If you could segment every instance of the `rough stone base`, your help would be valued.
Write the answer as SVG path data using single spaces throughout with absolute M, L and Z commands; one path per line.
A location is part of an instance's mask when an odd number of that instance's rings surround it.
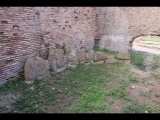
M 111 64 L 117 62 L 119 60 L 113 59 L 109 59 L 105 60 L 106 65 L 107 64 Z
M 104 60 L 100 60 L 102 61 L 94 62 L 91 64 L 104 64 Z
M 117 56 L 117 59 L 124 60 L 130 60 L 130 56 L 129 52 L 119 52 Z

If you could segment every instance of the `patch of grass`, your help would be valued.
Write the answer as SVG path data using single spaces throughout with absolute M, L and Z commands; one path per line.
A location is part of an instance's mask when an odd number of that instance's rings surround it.
M 149 92 L 140 91 L 140 95 L 142 96 L 149 97 L 151 96 L 151 93 Z
M 8 109 L 4 108 L 6 107 L 0 106 L 0 113 L 1 113 L 6 110 Z
M 90 87 L 86 90 L 88 90 L 87 93 L 81 95 L 77 100 L 78 105 L 74 110 L 74 112 L 82 113 L 87 112 L 94 110 L 95 110 L 99 112 L 103 111 L 110 108 L 110 106 L 105 102 L 104 101 L 106 100 L 106 96 L 105 92 L 101 90 L 96 86 L 94 87 Z
M 127 96 L 125 91 L 124 88 L 114 85 L 110 87 L 112 88 L 111 89 L 108 93 L 107 91 L 107 96 L 111 96 L 115 98 L 121 98 L 122 99 Z
M 22 92 L 22 96 L 18 98 L 14 104 L 16 108 L 17 108 L 24 111 L 26 113 L 36 113 L 40 111 L 44 111 L 43 109 L 39 108 L 37 110 L 36 106 L 47 105 L 53 104 L 51 103 L 55 101 L 55 96 L 51 88 L 46 86 L 51 83 L 50 82 L 49 80 L 43 80 L 43 84 L 44 82 L 43 86 L 41 85 L 40 85 L 42 82 L 42 80 L 35 80 L 33 84 L 35 87 L 35 89 L 34 90 L 26 89 Z M 42 92 L 42 94 L 39 93 Z
M 87 113 L 93 111 L 101 112 L 101 113 L 105 112 L 105 113 L 109 112 L 112 108 L 111 104 L 112 104 L 117 100 L 123 100 L 127 103 L 134 100 L 128 96 L 126 90 L 127 87 L 131 81 L 135 81 L 133 75 L 130 79 L 134 79 L 130 81 L 126 74 L 130 72 L 128 66 L 123 63 L 116 62 L 109 66 L 104 65 L 106 64 L 98 65 L 91 64 L 89 65 L 80 64 L 75 68 L 66 68 L 68 74 L 64 74 L 67 72 L 65 71 L 53 74 L 54 80 L 48 79 L 44 79 L 40 80 L 36 79 L 32 84 L 27 84 L 21 81 L 17 80 L 10 81 L 1 88 L 0 86 L 0 95 L 8 93 L 18 92 L 21 95 L 16 100 L 14 104 L 15 108 L 25 113 L 37 113 L 62 112 L 59 110 L 54 109 L 56 108 L 61 109 L 69 113 L 73 112 L 74 113 Z M 64 92 L 58 92 L 59 88 Z M 34 90 L 29 89 L 34 86 Z M 52 87 L 55 87 L 55 90 L 52 90 Z M 108 101 L 111 99 L 113 101 Z
M 146 84 L 144 83 L 150 79 L 148 78 L 143 78 L 142 81 L 142 83 Z
M 141 52 L 134 51 L 130 51 L 130 53 L 131 63 L 138 68 L 142 70 L 144 70 L 145 66 L 144 65 L 144 61 L 146 58 L 146 54 Z
M 28 87 L 28 85 L 23 83 L 24 82 L 18 79 L 13 79 L 15 80 L 10 80 L 6 82 L 3 86 L 0 86 L 0 95 L 2 95 L 10 93 L 20 93 L 18 92 L 22 91 Z
M 20 95 L 21 96 L 17 98 L 13 104 L 14 105 L 16 109 L 23 111 L 25 113 L 35 113 L 45 111 L 40 107 L 36 108 L 37 104 L 39 106 L 44 105 L 48 105 L 52 104 L 53 101 L 54 103 L 55 97 L 53 91 L 49 86 L 52 85 L 50 81 L 48 79 L 44 80 L 35 80 L 33 84 L 34 85 L 24 83 L 24 82 L 17 79 L 9 81 L 7 83 L 0 87 L 0 96 L 5 94 L 12 93 L 19 93 Z M 30 89 L 30 87 L 33 87 L 33 85 L 35 89 L 33 90 Z M 40 93 L 41 92 L 44 94 L 40 95 Z M 44 83 L 43 84 L 43 85 L 40 84 Z
M 98 112 L 106 112 L 110 110 L 111 106 L 109 101 L 107 104 L 106 99 L 109 97 L 119 99 L 123 99 L 126 101 L 131 101 L 131 98 L 128 97 L 125 91 L 125 89 L 128 83 L 127 81 L 120 80 L 119 79 L 118 75 L 122 76 L 122 72 L 126 72 L 125 73 L 129 71 L 126 67 L 124 63 L 115 63 L 110 66 L 102 65 L 89 65 L 87 66 L 83 64 L 77 65 L 79 66 L 75 69 L 70 69 L 70 74 L 64 75 L 59 73 L 56 75 L 58 79 L 57 82 L 63 89 L 66 85 L 68 89 L 69 90 L 66 90 L 65 94 L 69 96 L 73 96 L 78 99 L 76 99 L 76 105 L 72 108 L 71 112 L 76 113 L 76 112 L 81 113 L 85 113 L 94 110 Z M 120 82 L 121 81 L 121 86 L 118 86 L 118 83 L 113 83 L 112 80 L 117 78 L 117 82 L 119 81 Z M 104 89 L 109 86 L 110 91 Z M 123 68 L 124 66 L 124 71 L 119 70 L 119 68 Z
M 138 82 L 138 81 L 134 76 L 133 78 L 133 74 L 132 76 L 130 73 L 128 77 L 129 81 L 134 82 Z
M 157 69 L 151 72 L 153 73 L 151 73 L 157 81 L 160 81 L 160 68 Z
M 128 67 L 127 67 L 122 70 L 122 74 L 126 74 L 129 73 L 130 68 Z
M 152 67 L 154 69 L 160 68 L 160 55 L 156 55 L 155 57 L 154 55 Z
M 148 36 L 143 36 L 142 39 L 142 41 L 149 41 L 160 42 L 160 37 L 156 37 Z
M 130 105 L 128 105 L 122 109 L 122 112 L 125 113 L 145 113 L 145 111 L 149 111 L 149 109 L 147 105 L 145 104 L 141 104 L 137 101 L 132 102 Z
M 97 51 L 102 52 L 113 55 L 116 59 L 117 58 L 118 52 L 114 51 L 111 51 L 107 49 L 101 49 L 98 47 L 94 46 L 93 49 L 94 51 L 99 52 Z
M 160 97 L 160 94 L 155 93 L 154 95 L 157 97 Z
M 25 112 L 26 113 L 37 113 L 41 111 L 46 111 L 41 108 L 41 107 L 47 105 L 51 105 L 55 100 L 55 96 L 52 89 L 48 86 L 50 83 L 49 79 L 43 80 L 43 85 L 40 84 L 42 84 L 42 80 L 40 80 L 36 79 L 33 84 L 34 87 L 35 85 L 35 89 L 33 90 L 28 89 L 24 89 L 24 91 L 22 91 L 22 96 L 17 99 L 14 104 L 16 108 L 17 108 Z M 37 109 L 36 106 L 39 106 Z

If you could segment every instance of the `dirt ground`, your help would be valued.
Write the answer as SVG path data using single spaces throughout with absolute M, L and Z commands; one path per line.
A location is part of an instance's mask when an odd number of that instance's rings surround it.
M 136 99 L 142 102 L 145 102 L 146 104 L 150 104 L 158 108 L 160 107 L 160 97 L 159 99 L 160 92 L 159 94 L 160 88 L 160 82 L 159 84 L 157 80 L 155 80 L 152 74 L 153 70 L 151 66 L 153 63 L 153 57 L 156 55 L 160 54 L 160 50 L 148 48 L 143 47 L 134 45 L 133 48 L 133 50 L 137 51 L 146 52 L 147 56 L 147 57 L 144 62 L 145 67 L 146 66 L 144 71 L 142 70 L 137 69 L 133 67 L 131 67 L 131 72 L 136 75 L 138 80 L 139 80 L 139 83 L 130 84 L 132 85 L 128 87 L 130 87 L 134 86 L 134 89 L 130 89 L 130 88 L 127 89 L 129 94 L 131 97 Z M 141 93 L 147 93 L 145 94 L 139 94 Z M 159 108 L 158 110 L 160 110 Z

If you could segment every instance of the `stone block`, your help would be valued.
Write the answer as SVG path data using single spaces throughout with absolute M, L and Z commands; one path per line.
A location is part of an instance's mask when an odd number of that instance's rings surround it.
M 110 58 L 106 60 L 105 61 L 106 64 L 111 64 L 117 62 L 117 60 L 113 58 Z
M 89 61 L 94 60 L 95 60 L 95 54 L 94 50 L 89 50 L 87 54 L 87 58 Z
M 86 61 L 86 54 L 85 50 L 79 50 L 81 51 L 77 51 L 76 55 L 77 53 L 77 58 L 79 62 L 83 62 Z
M 129 52 L 119 52 L 117 58 L 117 59 L 124 60 L 130 60 L 130 56 Z
M 97 62 L 93 62 L 92 64 L 104 64 L 104 60 L 101 60 Z
M 105 53 L 101 52 L 96 52 L 95 57 L 97 61 L 104 60 L 108 57 L 107 56 Z
M 31 58 L 27 59 L 27 60 L 24 67 L 24 73 L 25 81 L 33 81 L 36 77 L 36 68 L 37 70 L 36 65 L 36 60 L 33 59 L 35 58 Z
M 57 72 L 61 71 L 65 69 L 67 65 L 67 55 L 65 55 L 63 50 L 61 49 L 55 49 L 55 61 L 56 65 L 54 66 L 55 68 L 56 73 Z

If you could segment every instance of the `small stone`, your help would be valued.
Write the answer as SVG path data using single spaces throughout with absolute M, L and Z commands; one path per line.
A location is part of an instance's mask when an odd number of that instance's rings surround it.
M 42 90 L 41 92 L 40 90 L 39 95 L 41 95 L 42 97 L 43 93 Z
M 38 105 L 35 106 L 38 107 Z
M 79 65 L 71 65 L 72 68 L 75 68 Z
M 64 92 L 61 90 L 59 90 L 59 92 Z
M 145 113 L 148 113 L 148 111 L 145 111 Z
M 26 84 L 32 84 L 34 82 L 32 81 L 25 81 Z
M 33 85 L 32 87 L 29 88 L 32 90 L 34 90 L 35 89 Z
M 55 87 L 52 87 L 52 90 L 55 90 Z
M 132 89 L 136 88 L 134 87 L 136 86 L 132 86 Z
M 10 108 L 10 105 L 5 106 L 8 108 Z

